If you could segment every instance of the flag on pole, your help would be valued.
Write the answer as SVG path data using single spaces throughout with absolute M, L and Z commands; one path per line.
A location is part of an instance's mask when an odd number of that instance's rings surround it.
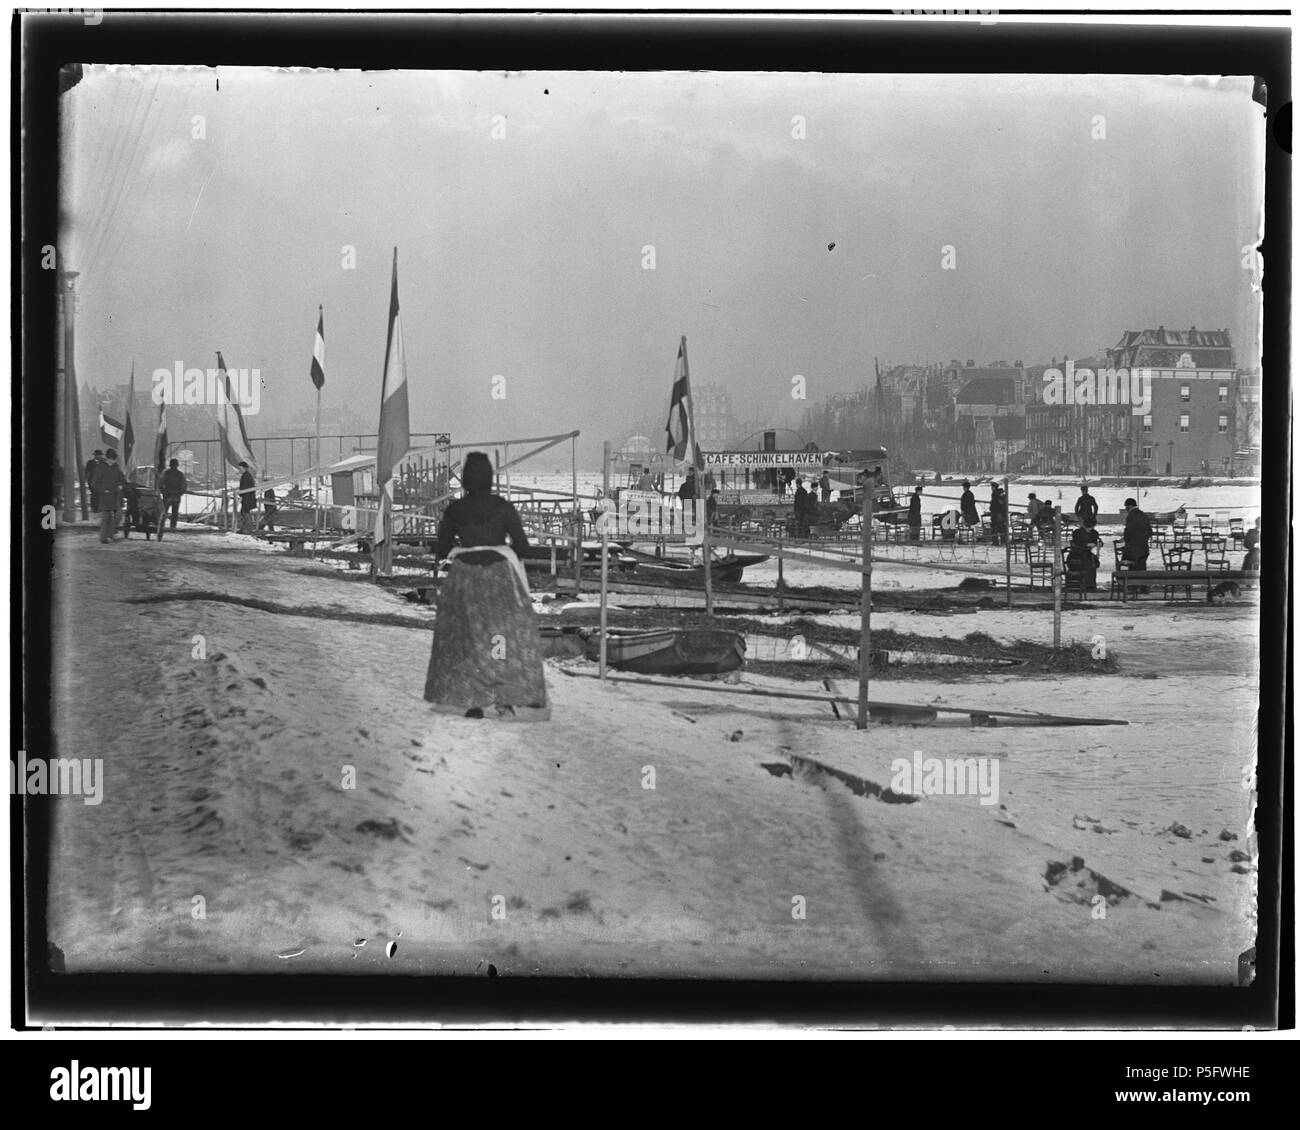
M 394 248 L 392 281 L 377 446 L 376 481 L 380 491 L 379 512 L 377 516 L 374 542 L 376 546 L 390 539 L 393 503 L 394 469 L 410 448 L 409 411 L 403 341 L 400 320 L 397 278 L 397 252 Z
M 132 366 L 126 407 L 122 446 L 122 463 L 126 474 L 130 474 L 134 465 L 132 459 L 135 447 L 132 420 L 132 410 L 134 402 L 134 361 Z
M 698 471 L 703 471 L 703 456 L 694 430 L 685 337 L 683 335 L 679 348 L 674 376 L 667 429 L 668 440 L 666 450 L 672 452 L 677 461 L 691 463 Z
M 99 429 L 102 441 L 107 447 L 117 448 L 121 446 L 124 433 L 124 428 L 123 424 L 105 413 L 101 408 L 99 414 Z
M 323 323 L 323 307 L 321 307 L 315 339 L 310 374 L 313 382 L 318 391 L 322 389 L 325 382 L 324 366 L 325 350 Z
M 155 441 L 155 466 L 160 473 L 166 467 L 166 454 L 168 443 L 166 413 L 166 404 L 165 400 L 159 404 L 159 417 Z
M 233 410 L 237 427 L 229 430 L 227 413 L 223 413 L 218 425 L 225 460 L 229 465 L 237 467 L 241 461 L 248 463 L 250 468 L 255 470 L 257 466 L 252 450 L 240 404 L 235 392 L 220 350 L 217 354 L 219 372 L 222 378 L 224 393 L 229 406 Z

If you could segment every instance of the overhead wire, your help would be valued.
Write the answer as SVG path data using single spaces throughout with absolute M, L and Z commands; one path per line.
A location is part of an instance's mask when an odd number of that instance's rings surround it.
M 111 204 L 107 222 L 101 227 L 100 236 L 93 248 L 86 269 L 87 273 L 93 271 L 100 265 L 99 261 L 105 247 L 116 230 L 115 225 L 119 223 L 126 199 L 126 189 L 135 175 L 142 150 L 146 125 L 153 110 L 160 82 L 160 76 L 155 76 L 151 94 L 145 89 L 137 120 L 133 122 L 130 133 L 131 139 L 129 153 L 121 170 Z
M 122 248 L 140 216 L 147 214 L 149 195 L 161 165 L 160 160 L 155 160 L 151 165 L 143 186 L 131 194 L 133 203 L 125 222 L 121 223 L 116 238 L 103 259 L 103 265 L 110 270 L 118 261 Z M 147 161 L 153 152 L 158 133 L 164 129 L 168 123 L 171 112 L 168 104 L 176 102 L 176 89 L 170 85 L 163 93 L 157 116 L 152 126 L 142 161 Z
M 105 159 L 91 175 L 79 185 L 75 203 L 79 234 L 76 265 L 83 270 L 90 259 L 92 249 L 102 234 L 102 226 L 109 218 L 102 208 L 98 214 L 92 211 L 92 201 L 104 201 L 111 190 L 111 182 L 119 175 L 119 164 L 122 152 L 127 143 L 128 131 L 123 127 L 111 132 L 111 141 L 104 146 Z M 135 99 L 126 115 L 118 114 L 115 104 L 118 99 L 113 97 L 105 114 L 119 121 L 133 117 L 143 97 L 144 89 L 142 85 L 134 91 Z M 101 192 L 99 188 L 101 184 L 110 186 L 106 191 Z M 88 107 L 83 113 L 92 113 Z M 127 98 L 121 99 L 125 107 Z

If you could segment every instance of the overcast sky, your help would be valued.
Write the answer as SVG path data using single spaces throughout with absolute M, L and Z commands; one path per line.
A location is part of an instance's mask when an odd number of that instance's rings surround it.
M 377 420 L 392 252 L 397 247 L 413 431 L 450 430 L 457 441 L 522 437 L 578 428 L 597 445 L 646 412 L 665 415 L 678 339 L 687 335 L 693 381 L 727 384 L 743 417 L 791 419 L 791 376 L 805 376 L 809 400 L 855 388 L 880 360 L 1036 361 L 1112 346 L 1126 328 L 1230 328 L 1241 365 L 1254 364 L 1254 313 L 1241 248 L 1255 241 L 1262 188 L 1263 117 L 1245 80 L 1075 76 L 904 76 L 275 71 L 92 67 L 68 96 L 65 263 L 83 271 L 76 360 L 81 380 L 104 386 L 165 366 L 210 366 L 219 347 L 230 365 L 262 368 L 264 412 L 315 411 L 309 369 L 318 303 L 326 313 L 326 406 L 351 403 L 372 428 Z M 956 270 L 941 269 L 943 247 L 955 248 Z M 506 377 L 504 400 L 491 398 L 495 375 Z M 356 269 L 344 269 L 344 246 L 355 247 Z M 644 246 L 654 246 L 655 269 L 643 269 Z

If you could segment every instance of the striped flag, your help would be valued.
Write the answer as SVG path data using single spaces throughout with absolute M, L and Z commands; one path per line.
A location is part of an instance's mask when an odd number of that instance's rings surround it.
M 403 340 L 401 328 L 397 278 L 397 248 L 394 252 L 391 293 L 377 444 L 376 481 L 380 491 L 379 512 L 377 516 L 374 542 L 376 546 L 390 539 L 395 467 L 410 449 L 409 410 Z
M 666 428 L 668 438 L 666 450 L 672 452 L 677 461 L 690 463 L 699 470 L 703 471 L 703 457 L 694 431 L 686 346 L 686 338 L 682 336 L 675 369 L 670 405 L 670 412 Z
M 124 433 L 123 423 L 104 413 L 101 407 L 99 414 L 99 429 L 102 441 L 107 447 L 117 448 L 121 446 Z
M 165 400 L 159 404 L 159 417 L 155 440 L 155 466 L 160 473 L 166 467 L 166 452 L 168 444 L 166 413 L 166 404 Z
M 325 352 L 325 347 L 323 323 L 323 307 L 321 307 L 314 345 L 310 376 L 318 391 L 322 389 L 325 382 L 324 364 Z
M 133 361 L 126 407 L 122 446 L 122 463 L 126 474 L 130 474 L 134 465 L 132 461 L 135 445 L 132 421 L 132 410 L 134 403 L 134 363 Z
M 248 463 L 250 468 L 256 470 L 257 465 L 251 446 L 241 409 L 221 353 L 219 350 L 217 354 L 219 372 L 222 378 L 225 397 L 235 416 L 237 428 L 228 432 L 227 423 L 227 414 L 224 410 L 218 424 L 225 460 L 229 465 L 237 467 L 241 461 Z

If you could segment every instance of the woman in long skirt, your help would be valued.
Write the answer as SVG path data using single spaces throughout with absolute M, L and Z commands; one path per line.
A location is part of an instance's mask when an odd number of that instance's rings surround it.
M 451 558 L 451 566 L 438 594 L 435 628 L 424 696 L 439 711 L 473 717 L 495 716 L 515 720 L 549 720 L 540 635 L 519 554 L 528 546 L 517 511 L 510 502 L 493 493 L 493 467 L 487 455 L 475 451 L 466 457 L 462 473 L 465 495 L 449 505 L 440 523 L 435 553 L 437 559 Z

